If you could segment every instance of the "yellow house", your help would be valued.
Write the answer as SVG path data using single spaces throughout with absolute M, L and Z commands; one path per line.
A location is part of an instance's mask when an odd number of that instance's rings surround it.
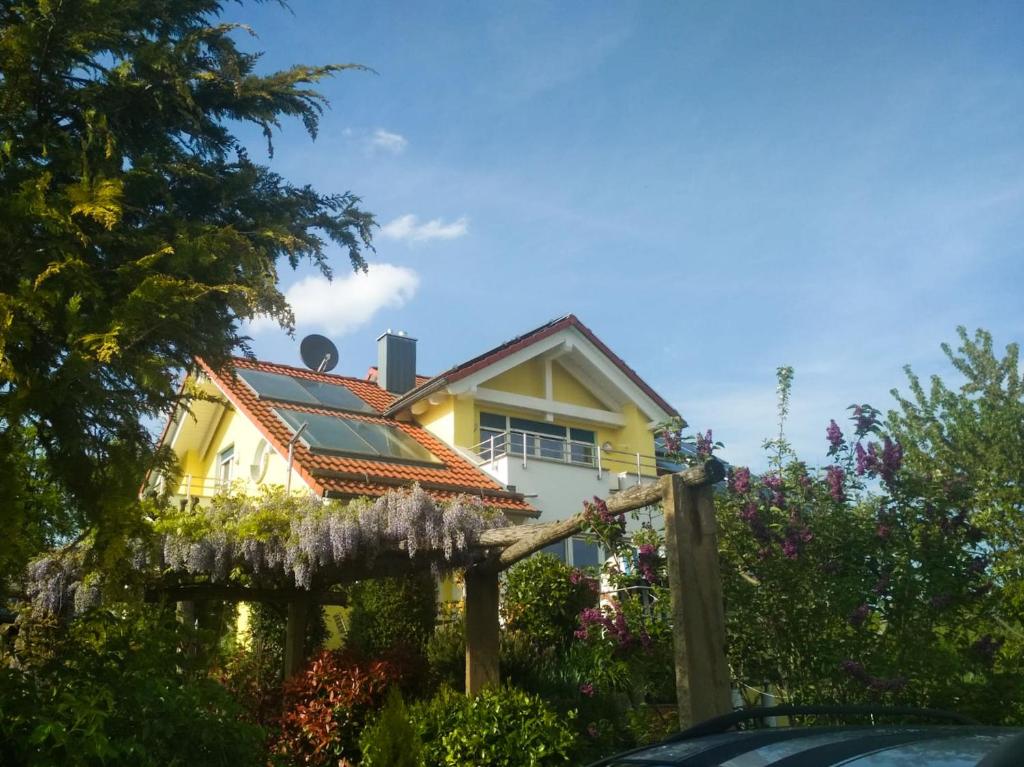
M 416 339 L 388 332 L 378 339 L 378 365 L 363 379 L 237 358 L 218 370 L 201 361 L 160 441 L 175 452 L 182 473 L 177 487 L 163 488 L 181 500 L 209 497 L 228 489 L 253 491 L 264 485 L 278 485 L 328 498 L 372 497 L 415 482 L 439 500 L 466 493 L 502 510 L 516 523 L 532 517 L 552 522 L 576 514 L 585 498 L 606 496 L 629 485 L 656 480 L 658 472 L 654 433 L 657 424 L 679 414 L 572 314 L 535 329 L 433 377 L 416 376 Z M 573 538 L 552 546 L 552 552 L 576 567 L 599 565 L 601 552 L 581 539 Z M 448 600 L 457 595 L 449 583 L 441 595 Z M 167 480 L 155 476 L 150 485 L 158 486 Z
M 178 498 L 206 498 L 228 488 L 252 490 L 270 484 L 308 490 L 322 497 L 378 496 L 392 488 L 416 482 L 440 499 L 467 492 L 505 511 L 515 522 L 531 517 L 550 522 L 576 514 L 585 498 L 605 496 L 631 484 L 655 480 L 658 472 L 654 434 L 657 424 L 679 414 L 572 314 L 538 327 L 433 377 L 416 376 L 416 340 L 402 334 L 384 333 L 378 340 L 378 364 L 366 378 L 348 377 L 260 361 L 235 359 L 227 369 L 214 370 L 202 361 L 187 390 L 194 394 L 176 410 L 161 439 L 175 451 L 182 472 L 179 486 L 170 490 Z M 555 552 L 574 565 L 596 565 L 597 550 L 571 539 Z

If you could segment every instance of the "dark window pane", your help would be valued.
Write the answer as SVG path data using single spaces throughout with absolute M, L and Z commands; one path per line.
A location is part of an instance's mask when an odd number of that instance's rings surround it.
M 560 426 L 545 422 L 540 422 L 516 418 L 510 418 L 510 425 L 511 429 L 550 435 L 564 438 L 566 435 L 566 427 Z
M 485 428 L 481 428 L 481 443 L 479 447 L 479 452 L 482 457 L 486 459 L 503 455 L 505 451 L 506 432 L 502 431 L 497 431 Z
M 595 443 L 595 433 L 589 430 L 573 428 L 570 428 L 570 439 L 575 441 L 586 442 L 593 444 Z
M 295 432 L 304 422 L 308 425 L 301 438 L 315 451 L 337 452 L 384 458 L 390 460 L 441 463 L 432 453 L 399 428 L 388 424 L 373 423 L 336 416 L 301 412 L 284 408 L 276 408 L 274 412 Z
M 404 460 L 439 463 L 438 459 L 406 433 L 398 427 L 385 424 L 371 423 L 349 419 L 346 424 L 374 448 L 383 457 Z
M 544 458 L 562 461 L 566 460 L 565 441 L 561 439 L 542 438 L 539 439 L 539 455 Z
M 257 393 L 261 399 L 277 400 L 294 404 L 321 405 L 325 407 L 365 413 L 376 413 L 373 408 L 343 385 L 318 382 L 295 378 L 286 375 L 254 370 L 238 370 L 237 375 Z
M 485 427 L 502 431 L 506 430 L 506 420 L 505 416 L 481 412 L 480 417 L 480 423 L 481 427 Z
M 339 384 L 331 384 L 300 379 L 299 383 L 304 388 L 315 398 L 317 402 L 327 407 L 357 412 L 370 413 L 376 412 L 371 406 L 346 387 Z
M 588 465 L 595 466 L 595 449 L 594 445 L 574 443 L 570 445 L 571 462 Z
M 541 552 L 554 555 L 562 561 L 566 562 L 566 550 L 565 541 L 560 541 L 550 545 L 541 549 Z
M 317 399 L 295 379 L 287 376 L 252 370 L 236 370 L 237 375 L 256 392 L 261 399 L 275 399 L 300 404 L 317 404 Z
M 577 538 L 571 538 L 573 557 L 573 565 L 576 567 L 598 567 L 601 563 L 599 548 L 597 544 L 588 542 Z

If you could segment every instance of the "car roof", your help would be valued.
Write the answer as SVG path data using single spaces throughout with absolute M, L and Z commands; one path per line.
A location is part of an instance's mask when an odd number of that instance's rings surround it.
M 919 764 L 959 767 L 977 764 L 999 748 L 1018 740 L 1024 747 L 1024 729 L 974 726 L 895 725 L 891 726 L 831 727 L 789 727 L 721 733 L 666 742 L 627 753 L 598 763 L 604 767 L 824 767 L 830 765 L 847 765 L 851 767 L 907 767 Z M 1019 764 L 1007 760 L 1006 765 Z

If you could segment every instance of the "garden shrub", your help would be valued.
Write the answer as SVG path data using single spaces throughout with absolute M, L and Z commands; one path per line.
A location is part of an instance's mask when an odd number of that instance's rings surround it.
M 443 767 L 447 765 L 487 765 L 491 767 L 544 767 L 569 763 L 576 740 L 572 730 L 575 714 L 570 711 L 563 719 L 539 697 L 513 687 L 487 688 L 471 699 L 444 687 L 433 699 L 419 704 L 413 709 L 413 717 L 423 740 L 426 767 Z
M 448 686 L 459 692 L 464 692 L 465 678 L 465 638 L 464 615 L 458 606 L 444 609 L 435 629 L 426 646 L 425 653 L 429 671 L 429 682 L 433 688 Z
M 45 644 L 45 653 L 23 645 L 15 660 L 23 665 L 0 669 L 0 764 L 11 767 L 61 765 L 199 766 L 257 764 L 264 760 L 264 731 L 241 718 L 242 709 L 222 686 L 210 678 L 204 655 L 178 652 L 181 646 L 202 647 L 188 628 L 178 625 L 167 612 L 155 609 L 89 611 L 65 626 L 30 627 L 22 614 L 23 642 Z
M 429 570 L 398 577 L 368 580 L 356 584 L 349 590 L 350 608 L 346 647 L 368 656 L 375 656 L 400 647 L 421 654 L 434 630 L 437 616 L 437 592 L 436 579 Z
M 397 687 L 392 687 L 384 706 L 376 720 L 364 730 L 360 738 L 360 747 L 362 754 L 361 767 L 423 767 L 423 745 L 418 732 L 413 725 L 401 694 Z
M 359 760 L 359 736 L 369 718 L 381 705 L 389 688 L 403 679 L 409 671 L 407 662 L 396 658 L 367 660 L 350 651 L 323 651 L 310 662 L 304 670 L 285 682 L 283 689 L 283 712 L 272 750 L 282 766 L 299 762 L 309 765 L 335 765 L 340 759 Z
M 553 555 L 540 553 L 526 559 L 509 569 L 503 585 L 501 613 L 508 631 L 521 633 L 537 649 L 563 647 L 570 641 L 577 626 L 577 617 L 583 609 L 595 606 L 597 599 L 597 582 L 565 564 Z

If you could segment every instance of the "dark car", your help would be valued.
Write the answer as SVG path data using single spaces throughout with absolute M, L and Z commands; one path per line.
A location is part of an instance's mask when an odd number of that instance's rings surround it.
M 958 714 L 927 709 L 817 706 L 779 706 L 771 708 L 747 709 L 704 722 L 655 745 L 644 747 L 597 762 L 593 767 L 799 767 L 1024 767 L 1024 728 L 982 726 Z M 812 726 L 756 728 L 753 724 L 768 717 L 791 717 L 813 716 L 816 722 L 826 722 Z M 864 725 L 832 724 L 833 721 L 867 720 Z M 926 723 L 882 723 L 908 719 L 922 720 Z

